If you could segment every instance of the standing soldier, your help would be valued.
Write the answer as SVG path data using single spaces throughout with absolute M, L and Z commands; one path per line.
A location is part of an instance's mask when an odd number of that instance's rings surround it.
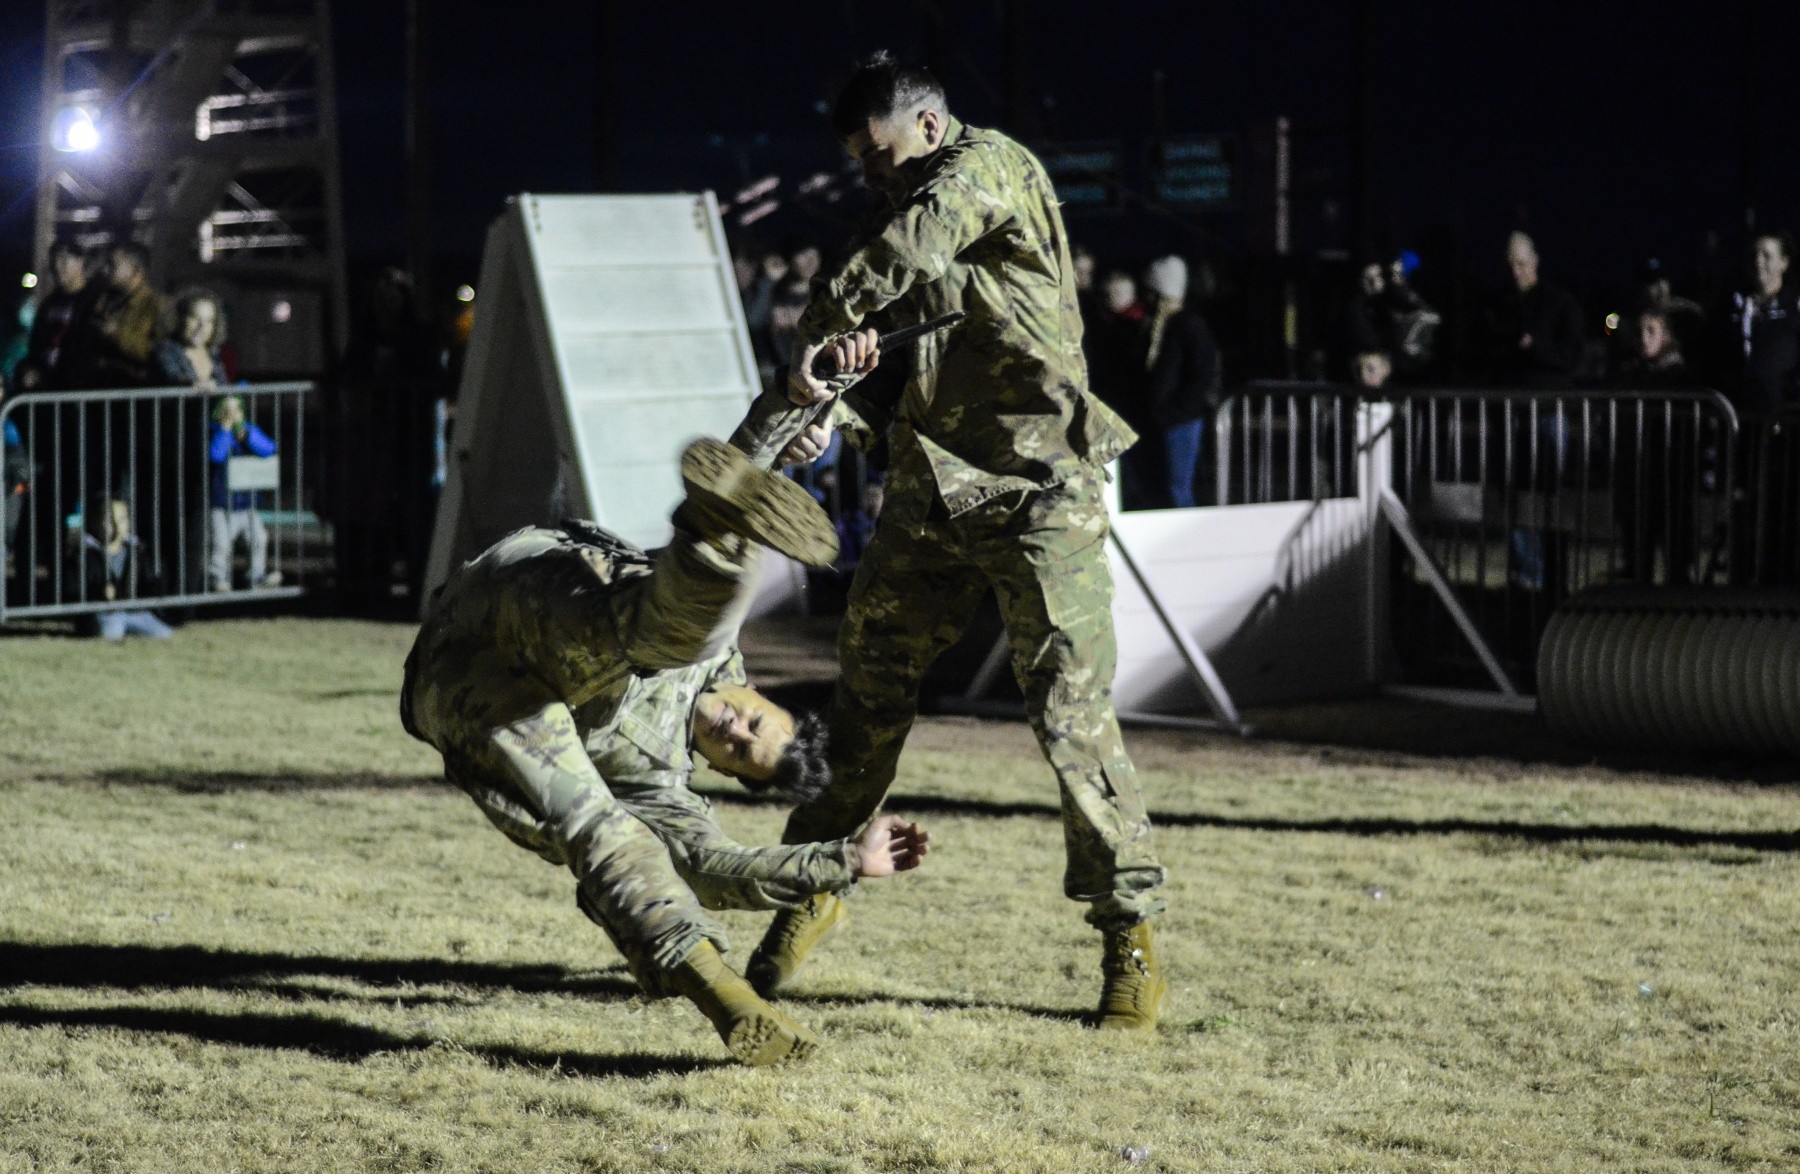
M 795 406 L 821 404 L 837 393 L 811 367 L 828 345 L 842 372 L 867 373 L 879 359 L 870 315 L 895 328 L 963 309 L 968 319 L 956 330 L 922 340 L 903 390 L 889 397 L 853 393 L 833 403 L 829 425 L 813 425 L 784 447 L 796 413 L 770 413 L 761 434 L 738 442 L 790 462 L 815 459 L 838 426 L 856 443 L 887 431 L 892 454 L 884 506 L 872 542 L 857 571 L 839 638 L 841 672 L 830 729 L 832 783 L 820 798 L 795 809 L 784 834 L 789 844 L 843 836 L 873 817 L 891 784 L 925 671 L 960 634 L 989 585 L 997 592 L 1030 722 L 1060 783 L 1067 850 L 1066 895 L 1090 905 L 1087 919 L 1105 935 L 1100 1027 L 1151 1029 L 1167 986 L 1155 960 L 1149 919 L 1161 912 L 1165 870 L 1151 851 L 1149 822 L 1110 699 L 1115 653 L 1103 469 L 1136 439 L 1131 430 L 1087 389 L 1074 268 L 1053 188 L 1039 160 L 1001 133 L 966 126 L 949 114 L 942 87 L 930 74 L 878 53 L 860 66 L 835 103 L 834 128 L 884 203 L 839 271 L 815 293 L 800 322 L 786 395 Z M 842 900 L 828 893 L 777 916 L 746 973 L 765 994 L 779 989 L 846 914 Z

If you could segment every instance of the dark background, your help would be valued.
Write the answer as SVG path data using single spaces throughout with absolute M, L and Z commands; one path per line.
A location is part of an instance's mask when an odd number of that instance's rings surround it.
M 1791 64 L 1800 36 L 1800 5 L 1760 3 L 1743 0 L 1682 4 L 1376 0 L 1373 83 L 1374 226 L 1381 247 L 1421 247 L 1430 267 L 1453 254 L 1466 283 L 1499 283 L 1504 233 L 1523 226 L 1537 236 L 1548 274 L 1576 288 L 1596 312 L 1648 255 L 1661 255 L 1688 288 L 1737 280 L 1746 198 L 1766 226 L 1793 225 L 1800 183 L 1800 80 Z M 433 239 L 441 280 L 472 277 L 485 227 L 510 192 L 713 188 L 726 192 L 770 172 L 790 178 L 842 165 L 819 105 L 852 55 L 883 45 L 917 61 L 931 54 L 923 7 L 903 2 L 613 4 L 604 23 L 595 5 L 527 0 L 428 0 Z M 1355 6 L 1349 2 L 1124 3 L 1036 0 L 1027 62 L 1043 138 L 1139 140 L 1156 132 L 1241 132 L 1257 120 L 1284 113 L 1295 121 L 1296 217 L 1305 224 L 1329 201 L 1349 202 Z M 397 0 L 338 3 L 334 13 L 349 251 L 357 267 L 404 256 L 403 5 Z M 24 267 L 30 242 L 44 10 L 36 0 L 0 3 L 0 263 Z M 950 28 L 937 47 L 955 112 L 978 124 L 1004 124 L 1009 73 L 998 3 L 948 4 Z M 1239 243 L 1229 222 L 1129 215 L 1073 220 L 1072 231 L 1127 264 L 1167 249 L 1231 252 Z M 759 228 L 769 243 L 830 230 L 787 210 Z M 1166 74 L 1162 119 L 1152 95 L 1154 70 Z

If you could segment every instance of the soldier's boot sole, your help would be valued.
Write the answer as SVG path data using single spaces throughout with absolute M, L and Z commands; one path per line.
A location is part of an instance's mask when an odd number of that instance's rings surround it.
M 766 1012 L 751 1014 L 736 1021 L 722 1037 L 728 1049 L 736 1059 L 747 1066 L 759 1067 L 808 1058 L 821 1043 L 816 1035 L 772 1007 Z
M 748 1066 L 761 1067 L 808 1057 L 821 1043 L 815 1034 L 758 996 L 747 982 L 726 964 L 710 941 L 701 941 L 669 976 L 670 986 L 688 999 L 711 1021 L 728 1050 L 740 1062 Z
M 1169 987 L 1155 956 L 1153 929 L 1148 921 L 1126 928 L 1106 930 L 1102 965 L 1104 984 L 1095 1024 L 1098 1029 L 1110 1031 L 1152 1031 L 1155 1027 Z
M 831 894 L 818 894 L 797 909 L 783 910 L 776 918 L 754 952 L 746 968 L 745 976 L 759 995 L 768 998 L 780 992 L 801 968 L 812 952 L 838 934 L 849 920 L 844 900 Z
M 741 451 L 717 439 L 703 438 L 689 445 L 681 457 L 681 472 L 687 492 L 688 515 L 708 538 L 730 533 L 774 549 L 810 566 L 831 566 L 838 554 L 838 535 L 827 513 L 799 483 L 779 473 L 758 468 Z

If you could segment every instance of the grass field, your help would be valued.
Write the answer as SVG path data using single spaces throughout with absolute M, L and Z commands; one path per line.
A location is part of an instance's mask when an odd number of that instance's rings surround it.
M 928 821 L 937 847 L 924 870 L 857 894 L 851 930 L 821 953 L 790 1005 L 828 1041 L 810 1064 L 767 1072 L 736 1068 L 691 1008 L 639 1000 L 605 939 L 574 909 L 571 878 L 507 844 L 400 731 L 392 711 L 406 627 L 278 619 L 191 625 L 168 644 L 110 647 L 27 633 L 0 642 L 0 1170 L 1004 1170 L 1790 1170 L 1800 1167 L 1800 789 L 1742 782 L 1169 733 L 1131 735 L 1172 877 L 1160 941 L 1175 985 L 1163 1028 L 1152 1038 L 1104 1038 L 1080 1025 L 1097 991 L 1097 939 L 1060 896 L 1061 837 L 1048 773 L 1021 727 L 931 718 L 916 731 L 894 806 Z M 726 825 L 746 839 L 774 839 L 782 812 L 742 801 L 715 779 Z M 764 921 L 728 914 L 740 961 Z

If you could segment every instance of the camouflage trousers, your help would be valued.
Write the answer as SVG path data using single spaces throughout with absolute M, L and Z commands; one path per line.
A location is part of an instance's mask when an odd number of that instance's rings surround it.
M 831 719 L 832 784 L 823 797 L 794 811 L 783 838 L 791 843 L 849 834 L 876 813 L 892 783 L 903 744 L 915 717 L 919 682 L 935 659 L 959 638 L 989 586 L 996 592 L 1029 721 L 1059 782 L 1067 858 L 1065 895 L 1090 905 L 1087 920 L 1098 927 L 1130 926 L 1164 910 L 1156 890 L 1167 874 L 1152 852 L 1150 827 L 1135 770 L 1124 748 L 1110 694 L 1117 653 L 1111 615 L 1112 581 L 1104 543 L 1109 527 L 1097 470 L 1050 489 L 998 498 L 953 518 L 890 498 L 854 579 L 838 642 L 841 672 Z
M 661 976 L 707 938 L 724 953 L 730 946 L 723 928 L 701 910 L 766 910 L 796 906 L 814 894 L 845 889 L 853 883 L 854 846 L 848 839 L 765 848 L 737 844 L 719 826 L 706 799 L 679 785 L 609 787 L 593 768 L 572 715 L 559 703 L 550 703 L 537 713 L 459 745 L 445 753 L 446 777 L 470 795 L 493 823 L 513 841 L 576 875 L 578 907 L 606 932 L 646 991 L 654 996 L 664 994 Z
M 722 926 L 705 914 L 692 887 L 682 878 L 661 838 L 614 796 L 588 757 L 571 712 L 559 701 L 547 701 L 535 712 L 491 729 L 459 731 L 441 744 L 447 779 L 465 791 L 504 834 L 549 862 L 569 868 L 577 880 L 577 904 L 608 936 L 646 992 L 655 998 L 668 993 L 662 978 L 703 940 L 711 940 L 722 952 L 730 946 Z

